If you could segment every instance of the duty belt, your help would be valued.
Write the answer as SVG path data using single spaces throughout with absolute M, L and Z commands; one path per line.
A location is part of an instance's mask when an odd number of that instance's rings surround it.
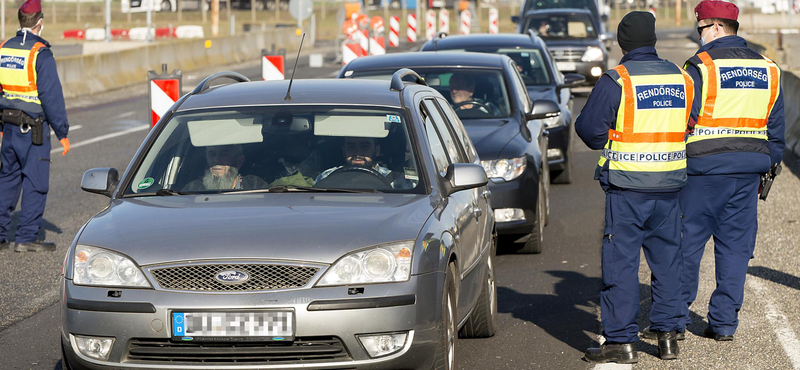
M 682 160 L 686 159 L 686 154 L 685 150 L 669 152 L 620 152 L 607 149 L 603 149 L 601 155 L 608 160 L 618 162 L 669 162 Z

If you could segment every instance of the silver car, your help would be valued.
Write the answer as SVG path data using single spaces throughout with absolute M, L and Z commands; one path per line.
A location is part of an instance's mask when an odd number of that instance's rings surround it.
M 485 172 L 464 128 L 443 98 L 410 70 L 401 70 L 389 81 L 349 80 L 297 80 L 287 94 L 288 82 L 248 82 L 245 77 L 228 71 L 208 78 L 193 91 L 179 100 L 152 130 L 121 177 L 113 168 L 87 170 L 80 185 L 84 190 L 109 196 L 111 202 L 80 230 L 66 256 L 62 284 L 62 347 L 64 369 L 454 369 L 457 336 L 485 337 L 494 335 L 497 306 L 493 266 L 495 247 L 494 222 Z M 220 77 L 233 78 L 237 83 L 208 87 Z

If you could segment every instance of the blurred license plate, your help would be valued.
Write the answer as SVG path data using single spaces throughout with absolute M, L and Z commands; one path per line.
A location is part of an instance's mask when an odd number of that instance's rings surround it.
M 576 63 L 574 62 L 557 62 L 557 67 L 559 71 L 572 71 L 576 70 Z
M 294 310 L 271 310 L 269 311 L 241 312 L 172 312 L 172 335 L 174 339 L 183 340 L 257 340 L 290 341 L 294 340 Z

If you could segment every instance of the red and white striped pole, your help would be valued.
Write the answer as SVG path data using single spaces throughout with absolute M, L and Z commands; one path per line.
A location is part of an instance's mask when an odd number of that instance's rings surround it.
M 155 125 L 180 97 L 182 92 L 182 75 L 181 70 L 175 70 L 171 73 L 167 73 L 167 65 L 162 63 L 162 73 L 158 74 L 154 71 L 148 71 L 148 86 L 149 94 L 151 127 Z
M 426 17 L 426 36 L 427 40 L 433 39 L 436 33 L 437 26 L 436 13 L 434 10 L 428 10 Z
M 399 47 L 399 29 L 400 25 L 398 16 L 392 16 L 389 20 L 390 27 L 389 38 L 389 47 Z
M 489 9 L 489 33 L 492 34 L 497 34 L 499 31 L 498 18 L 499 20 L 499 13 L 497 8 L 493 7 Z
M 471 14 L 469 10 L 465 10 L 461 12 L 461 14 L 460 31 L 461 35 L 468 35 L 470 34 L 471 22 Z
M 437 32 L 443 32 L 449 35 L 450 33 L 450 23 L 449 25 L 450 18 L 448 9 L 442 8 L 439 13 L 439 31 Z
M 418 27 L 417 23 L 416 14 L 412 13 L 409 13 L 407 19 L 408 26 L 407 29 L 407 38 L 408 42 L 413 43 L 417 41 L 417 31 Z

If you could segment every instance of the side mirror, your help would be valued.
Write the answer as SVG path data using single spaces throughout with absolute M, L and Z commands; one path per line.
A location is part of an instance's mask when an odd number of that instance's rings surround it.
M 559 116 L 561 112 L 559 107 L 554 101 L 545 99 L 538 99 L 533 101 L 533 106 L 531 111 L 525 115 L 526 120 L 532 120 L 541 119 Z
M 513 16 L 511 16 L 511 21 L 514 23 L 519 23 L 520 19 L 520 17 L 515 15 Z
M 564 75 L 564 83 L 558 86 L 560 88 L 569 88 L 578 86 L 583 84 L 586 80 L 584 76 L 579 74 L 573 73 L 568 73 Z
M 81 189 L 88 192 L 107 196 L 111 197 L 112 192 L 119 179 L 119 172 L 114 168 L 94 168 L 96 169 L 91 169 L 85 172 L 81 181 Z
M 462 190 L 475 188 L 486 185 L 488 182 L 488 178 L 484 169 L 481 165 L 470 163 L 456 163 L 450 165 L 447 170 L 445 177 L 448 181 L 446 196 Z

